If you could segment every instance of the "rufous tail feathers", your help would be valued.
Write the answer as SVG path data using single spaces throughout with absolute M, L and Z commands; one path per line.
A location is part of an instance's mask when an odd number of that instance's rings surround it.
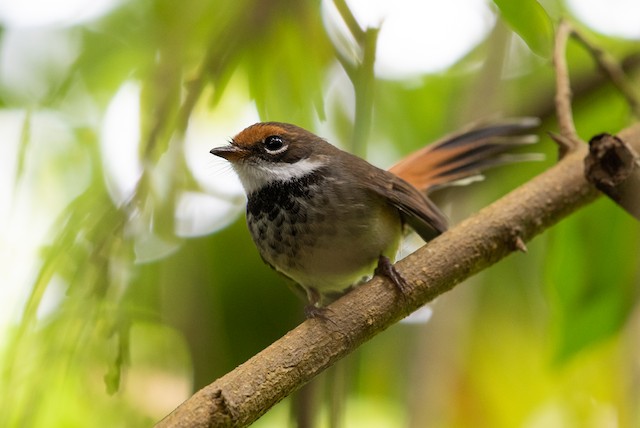
M 539 119 L 530 117 L 507 119 L 498 122 L 477 124 L 447 136 L 411 154 L 390 168 L 389 171 L 402 178 L 420 190 L 427 193 L 447 186 L 482 179 L 482 171 L 504 164 L 542 159 L 543 155 L 536 153 L 516 154 L 508 153 L 511 149 L 536 142 L 538 137 L 530 132 L 539 125 Z

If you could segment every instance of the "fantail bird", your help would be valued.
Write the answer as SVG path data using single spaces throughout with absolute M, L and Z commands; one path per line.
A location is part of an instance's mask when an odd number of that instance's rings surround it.
M 416 231 L 427 242 L 446 230 L 447 222 L 444 215 L 427 196 L 428 192 L 451 183 L 479 175 L 483 169 L 505 163 L 530 159 L 525 155 L 512 157 L 503 153 L 516 146 L 533 142 L 531 136 L 513 134 L 529 131 L 538 124 L 537 119 L 524 118 L 470 129 L 447 137 L 414 153 L 386 171 L 372 165 L 363 159 L 341 150 L 314 134 L 294 125 L 274 122 L 258 123 L 246 128 L 232 139 L 229 145 L 212 149 L 210 153 L 228 160 L 239 177 L 247 196 L 247 223 L 252 237 L 264 261 L 274 269 L 292 280 L 303 289 L 309 302 L 306 315 L 315 316 L 317 308 L 322 307 L 375 272 L 386 274 L 401 290 L 406 283 L 390 262 L 394 259 L 406 225 Z

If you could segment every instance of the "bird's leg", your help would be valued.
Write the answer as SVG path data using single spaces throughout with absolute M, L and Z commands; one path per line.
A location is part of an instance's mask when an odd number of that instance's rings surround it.
M 374 272 L 377 275 L 381 275 L 387 277 L 394 285 L 399 292 L 404 296 L 405 296 L 409 288 L 409 286 L 407 282 L 402 276 L 395 268 L 393 264 L 387 256 L 380 255 L 378 260 L 378 264 Z
M 331 321 L 327 314 L 330 311 L 325 307 L 319 307 L 313 304 L 309 304 L 305 306 L 304 311 L 305 317 L 308 319 L 313 319 L 318 318 L 327 321 Z
M 333 326 L 333 331 L 346 339 L 349 344 L 351 343 L 351 339 L 345 332 L 341 331 L 337 323 L 328 316 L 334 312 L 326 306 L 322 306 L 322 296 L 315 288 L 305 288 L 309 302 L 304 308 L 304 312 L 307 319 L 318 319 Z
M 314 288 L 305 288 L 308 300 L 309 303 L 305 306 L 304 311 L 306 319 L 318 318 L 327 321 L 331 321 L 327 314 L 330 310 L 326 307 L 320 305 L 322 297 L 318 291 Z

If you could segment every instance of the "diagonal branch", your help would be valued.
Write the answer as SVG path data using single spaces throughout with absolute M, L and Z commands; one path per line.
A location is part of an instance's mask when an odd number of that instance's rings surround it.
M 445 233 L 397 264 L 399 270 L 411 285 L 405 298 L 400 298 L 394 288 L 389 282 L 377 277 L 343 297 L 330 306 L 331 323 L 318 319 L 306 321 L 248 361 L 199 391 L 159 423 L 157 427 L 218 427 L 245 426 L 256 420 L 271 407 L 363 343 L 423 305 L 472 275 L 486 268 L 515 251 L 528 241 L 579 208 L 594 200 L 599 194 L 584 178 L 583 160 L 587 152 L 587 145 L 581 145 L 553 167 Z M 640 150 L 640 123 L 621 132 L 618 136 L 636 150 Z

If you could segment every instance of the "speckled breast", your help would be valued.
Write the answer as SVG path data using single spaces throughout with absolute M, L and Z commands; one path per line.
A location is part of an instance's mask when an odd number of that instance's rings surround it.
M 327 222 L 327 215 L 319 208 L 328 204 L 328 195 L 323 195 L 320 188 L 326 181 L 320 171 L 302 177 L 286 181 L 277 181 L 265 186 L 249 195 L 247 207 L 247 221 L 250 232 L 263 258 L 276 269 L 286 271 L 292 268 L 300 268 L 299 260 L 301 248 L 313 247 L 317 241 L 318 233 L 324 233 L 335 234 L 335 227 L 331 227 L 332 222 Z
M 248 198 L 247 219 L 250 232 L 264 260 L 273 267 L 306 288 L 314 288 L 321 291 L 337 291 L 355 283 L 371 273 L 380 254 L 394 255 L 401 235 L 401 224 L 398 211 L 373 195 L 363 194 L 345 184 L 328 177 L 322 169 L 293 180 L 274 182 L 250 194 Z

